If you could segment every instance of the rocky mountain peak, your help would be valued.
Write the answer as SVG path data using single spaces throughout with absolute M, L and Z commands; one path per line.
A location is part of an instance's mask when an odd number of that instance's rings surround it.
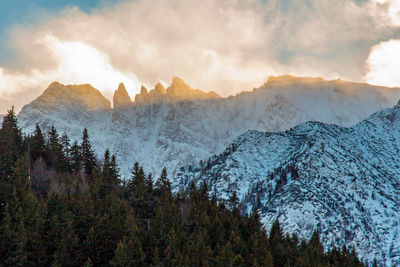
M 172 78 L 172 82 L 171 85 L 178 86 L 188 86 L 184 81 L 182 78 L 176 76 Z
M 89 84 L 75 85 L 64 85 L 58 82 L 53 82 L 42 94 L 27 106 L 32 106 L 39 109 L 53 110 L 56 109 L 72 109 L 85 110 L 89 111 L 103 109 L 110 109 L 111 105 L 109 101 L 96 89 Z
M 180 78 L 178 77 L 173 77 L 171 85 L 167 88 L 166 92 L 168 96 L 173 97 L 181 97 L 190 96 L 192 93 L 193 89 Z
M 135 96 L 135 101 L 136 105 L 144 105 L 149 104 L 151 99 L 150 98 L 147 88 L 145 86 L 141 86 L 141 88 L 140 93 Z
M 150 91 L 150 94 L 157 95 L 159 96 L 166 95 L 166 90 L 164 86 L 160 83 L 158 83 L 156 84 L 154 89 Z
M 141 89 L 140 94 L 143 95 L 147 95 L 148 93 L 148 91 L 146 87 L 145 86 L 141 86 Z
M 217 93 L 213 92 L 212 91 L 207 93 L 203 91 L 198 89 L 194 89 L 187 84 L 182 79 L 178 77 L 174 77 L 170 86 L 167 88 L 166 93 L 170 101 L 179 101 L 202 100 L 215 98 L 219 98 L 220 97 Z
M 114 94 L 113 99 L 114 108 L 117 108 L 126 106 L 131 104 L 132 102 L 132 101 L 123 83 L 120 83 L 117 90 L 116 90 Z

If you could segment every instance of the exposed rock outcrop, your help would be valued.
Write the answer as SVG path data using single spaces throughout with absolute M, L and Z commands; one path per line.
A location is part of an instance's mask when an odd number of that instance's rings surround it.
M 187 84 L 179 77 L 174 77 L 170 86 L 166 89 L 159 83 L 156 84 L 155 88 L 148 92 L 146 88 L 143 85 L 140 93 L 135 96 L 135 105 L 139 106 L 152 104 L 156 104 L 164 102 L 167 103 L 185 101 L 191 101 L 211 99 L 220 98 L 218 94 L 212 91 L 208 92 L 207 93 L 203 91 L 198 89 L 194 89 Z
M 110 109 L 111 105 L 110 101 L 105 98 L 100 92 L 89 84 L 75 85 L 64 85 L 58 82 L 53 82 L 43 93 L 42 95 L 37 98 L 29 104 L 32 107 L 37 108 L 41 108 L 49 110 L 56 109 L 73 109 L 84 110 L 88 111 Z
M 132 101 L 123 83 L 120 83 L 117 90 L 115 92 L 113 98 L 113 107 L 116 108 L 124 107 L 128 106 L 132 104 Z

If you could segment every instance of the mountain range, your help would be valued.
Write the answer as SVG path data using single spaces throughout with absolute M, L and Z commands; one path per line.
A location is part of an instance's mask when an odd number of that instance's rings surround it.
M 54 82 L 36 99 L 22 108 L 18 115 L 20 125 L 27 133 L 32 132 L 37 122 L 46 132 L 53 124 L 60 133 L 67 132 L 71 140 L 80 140 L 83 128 L 87 128 L 95 150 L 101 155 L 107 147 L 118 157 L 123 176 L 127 177 L 136 160 L 145 166 L 146 170 L 158 176 L 159 166 L 165 166 L 172 177 L 181 166 L 196 163 L 222 151 L 236 137 L 249 129 L 263 131 L 279 132 L 308 121 L 317 121 L 345 126 L 349 126 L 366 118 L 375 111 L 391 106 L 400 95 L 400 89 L 373 86 L 367 84 L 346 82 L 341 80 L 327 81 L 320 78 L 298 77 L 288 75 L 276 77 L 270 77 L 266 83 L 258 88 L 232 96 L 223 98 L 214 92 L 205 92 L 191 87 L 178 77 L 173 78 L 170 86 L 166 88 L 159 83 L 149 92 L 144 86 L 132 101 L 124 85 L 120 84 L 113 97 L 113 105 L 97 90 L 88 84 L 80 85 L 64 85 Z

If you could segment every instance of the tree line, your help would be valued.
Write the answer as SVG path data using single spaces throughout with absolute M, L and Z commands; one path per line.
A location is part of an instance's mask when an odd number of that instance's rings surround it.
M 31 135 L 23 135 L 12 108 L 4 118 L 0 130 L 0 261 L 2 266 L 363 266 L 353 249 L 338 248 L 325 252 L 316 231 L 308 241 L 299 239 L 296 234 L 285 235 L 277 220 L 267 234 L 260 221 L 257 211 L 245 216 L 239 212 L 237 196 L 233 195 L 228 202 L 218 201 L 215 196 L 210 196 L 205 184 L 198 188 L 192 183 L 188 189 L 172 193 L 166 170 L 162 170 L 160 177 L 153 178 L 151 174 L 146 174 L 139 164 L 135 163 L 129 180 L 121 180 L 115 156 L 106 150 L 102 159 L 97 159 L 90 143 L 87 129 L 83 131 L 81 143 L 71 142 L 65 133 L 61 137 L 53 126 L 48 133 L 43 133 L 38 125 Z

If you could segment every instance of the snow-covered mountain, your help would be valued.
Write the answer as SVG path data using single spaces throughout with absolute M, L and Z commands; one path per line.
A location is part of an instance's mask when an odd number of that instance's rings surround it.
M 145 169 L 157 175 L 162 166 L 166 166 L 170 174 L 174 175 L 177 169 L 184 165 L 197 163 L 213 154 L 219 153 L 238 135 L 250 129 L 264 131 L 281 131 L 310 120 L 339 124 L 343 126 L 349 126 L 366 118 L 375 111 L 391 106 L 400 95 L 400 89 L 373 86 L 366 84 L 345 82 L 341 80 L 327 81 L 320 78 L 311 78 L 288 76 L 272 77 L 262 86 L 252 91 L 221 99 L 215 92 L 205 92 L 192 88 L 179 78 L 174 78 L 168 89 L 159 84 L 149 91 L 143 87 L 133 103 L 122 83 L 115 92 L 113 105 L 95 89 L 89 85 L 66 86 L 56 83 L 51 84 L 42 95 L 22 109 L 18 116 L 21 127 L 27 132 L 31 132 L 37 122 L 47 131 L 53 124 L 60 133 L 66 131 L 72 140 L 80 140 L 83 127 L 88 128 L 91 140 L 96 151 L 101 155 L 107 147 L 120 158 L 122 174 L 127 175 L 136 160 L 144 165 Z
M 316 122 L 308 122 L 284 132 L 276 133 L 248 131 L 237 138 L 220 154 L 204 161 L 201 165 L 182 167 L 174 182 L 175 188 L 186 185 L 193 180 L 199 183 L 205 182 L 213 194 L 222 199 L 228 199 L 234 190 L 238 193 L 244 211 L 258 210 L 262 221 L 268 229 L 277 217 L 286 232 L 298 232 L 301 238 L 309 238 L 315 228 L 320 231 L 323 243 L 328 247 L 347 245 L 354 246 L 361 259 L 371 261 L 375 258 L 388 266 L 400 266 L 400 100 L 397 105 L 374 114 L 367 119 L 349 128 Z

